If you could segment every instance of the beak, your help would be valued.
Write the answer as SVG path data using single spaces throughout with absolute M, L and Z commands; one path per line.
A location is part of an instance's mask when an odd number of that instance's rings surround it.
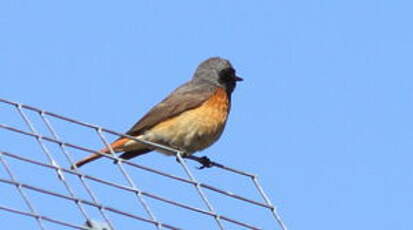
M 234 77 L 235 81 L 243 81 L 243 78 L 239 77 L 240 76 L 236 76 Z

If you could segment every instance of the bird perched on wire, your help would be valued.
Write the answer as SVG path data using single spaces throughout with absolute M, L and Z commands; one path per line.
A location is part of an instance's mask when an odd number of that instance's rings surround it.
M 194 153 L 208 147 L 218 140 L 223 131 L 230 111 L 231 103 L 231 95 L 236 86 L 236 82 L 244 80 L 236 75 L 236 71 L 228 60 L 217 57 L 213 57 L 202 62 L 197 68 L 191 80 L 176 89 L 167 97 L 155 106 L 134 125 L 126 134 L 141 139 L 170 147 L 184 152 L 185 156 L 190 156 Z M 123 152 L 119 157 L 123 159 L 129 159 L 149 152 L 155 150 L 170 155 L 174 154 L 166 152 L 125 137 L 121 137 L 110 144 L 114 152 Z M 100 154 L 95 153 L 75 163 L 72 168 L 79 167 L 101 157 Z M 105 153 L 110 153 L 110 148 L 105 148 L 99 151 Z

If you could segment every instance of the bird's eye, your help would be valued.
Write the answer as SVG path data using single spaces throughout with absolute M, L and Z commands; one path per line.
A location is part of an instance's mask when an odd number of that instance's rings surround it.
M 235 70 L 232 68 L 227 68 L 223 70 L 222 70 L 219 75 L 220 76 L 220 80 L 224 82 L 233 81 L 234 79 L 235 74 Z

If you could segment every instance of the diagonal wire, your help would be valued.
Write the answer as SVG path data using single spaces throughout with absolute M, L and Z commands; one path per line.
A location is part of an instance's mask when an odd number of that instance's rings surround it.
M 287 230 L 287 226 L 285 224 L 282 220 L 281 217 L 278 213 L 276 206 L 273 205 L 268 196 L 265 192 L 258 180 L 257 176 L 253 176 L 255 177 L 252 177 L 253 182 L 259 193 L 267 204 L 272 207 L 270 209 L 273 216 L 276 220 L 282 230 Z
M 155 216 L 144 199 L 143 199 L 141 191 L 139 190 L 123 166 L 121 162 L 122 161 L 117 161 L 118 163 L 117 164 L 120 171 L 127 181 L 130 187 L 137 191 L 135 193 L 140 203 L 144 208 L 147 214 L 151 219 L 152 220 L 158 223 L 156 218 Z M 111 146 L 105 137 L 102 133 L 101 129 L 97 129 L 97 131 L 98 135 L 104 144 L 110 151 L 113 156 L 116 156 Z M 156 225 L 157 229 L 162 229 L 162 225 L 158 224 Z
M 215 212 L 215 211 L 212 205 L 209 201 L 207 197 L 202 190 L 199 182 L 197 182 L 197 181 L 190 171 L 182 157 L 182 152 L 179 152 L 179 150 L 176 154 L 178 161 L 183 168 L 185 172 L 190 179 L 192 181 L 195 183 L 194 185 L 198 193 L 205 204 L 207 206 L 208 210 L 214 213 L 214 217 L 220 229 L 224 230 L 224 227 L 220 219 L 222 218 Z
M 45 194 L 57 197 L 64 199 L 73 201 L 77 201 L 84 204 L 102 209 L 108 210 L 108 211 L 126 216 L 141 221 L 148 223 L 156 224 L 155 222 L 149 219 L 125 212 L 115 208 L 91 201 L 85 200 L 86 199 L 75 198 L 59 193 L 51 191 L 34 186 L 25 183 L 21 183 L 11 180 L 4 179 L 0 178 L 0 182 L 9 184 L 17 186 L 34 191 L 44 194 Z M 166 224 L 162 224 L 166 228 L 175 230 L 180 228 L 173 227 L 172 225 Z
M 41 216 L 37 214 L 37 212 L 28 197 L 23 190 L 22 186 L 19 183 L 18 185 L 15 177 L 10 168 L 6 162 L 3 158 L 1 152 L 0 153 L 0 160 L 8 175 L 11 180 L 11 181 L 16 183 L 15 185 L 18 191 L 24 202 L 30 211 L 31 214 L 36 217 L 36 221 L 38 222 L 39 226 L 42 230 L 46 230 L 46 229 L 42 221 L 42 217 Z
M 37 134 L 39 135 L 36 139 L 41 148 L 43 152 L 47 157 L 50 163 L 51 164 L 57 166 L 56 173 L 59 179 L 64 185 L 66 189 L 74 200 L 81 213 L 83 214 L 86 219 L 90 219 L 89 218 L 85 210 L 77 200 L 75 196 L 73 191 L 70 186 L 67 182 L 58 164 L 53 158 L 45 144 L 43 142 L 41 137 L 37 131 L 30 120 L 27 116 L 22 109 L 22 105 L 18 104 L 16 107 L 19 113 L 26 124 L 29 128 L 32 133 Z M 100 210 L 102 215 L 112 229 L 114 229 L 113 224 L 107 216 L 103 211 L 104 210 Z
M 70 223 L 65 222 L 60 220 L 55 219 L 50 217 L 38 215 L 31 212 L 27 212 L 19 210 L 13 208 L 5 207 L 0 205 L 0 210 L 6 211 L 8 212 L 26 216 L 32 217 L 36 219 L 40 219 L 53 223 L 61 225 L 67 227 L 84 230 L 89 230 L 89 228 L 82 226 L 74 225 Z
M 54 139 L 55 139 L 61 142 L 58 144 L 61 150 L 65 156 L 68 162 L 72 165 L 74 161 L 72 159 L 69 153 L 66 149 L 64 143 L 60 141 L 60 138 L 48 119 L 45 116 L 45 112 L 43 111 L 39 111 L 39 114 L 49 131 L 52 135 Z M 96 196 L 90 188 L 89 186 L 84 179 L 84 175 L 80 174 L 79 173 L 78 177 L 81 182 L 82 185 L 85 189 L 88 194 L 95 203 L 99 202 Z M 113 225 L 105 213 L 103 209 L 99 209 L 99 211 L 103 218 L 108 222 L 109 226 L 113 229 Z M 52 165 L 56 167 L 56 170 L 63 170 L 57 165 Z M 80 208 L 81 204 L 77 201 L 75 201 Z M 87 215 L 85 216 L 86 220 L 90 219 Z

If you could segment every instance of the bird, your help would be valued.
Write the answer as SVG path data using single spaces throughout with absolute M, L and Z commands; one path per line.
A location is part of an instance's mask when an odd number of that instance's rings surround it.
M 231 107 L 231 96 L 238 82 L 244 80 L 236 75 L 236 71 L 229 60 L 219 57 L 212 57 L 205 60 L 199 64 L 194 73 L 192 79 L 177 88 L 158 104 L 153 107 L 137 122 L 125 133 L 138 139 L 155 143 L 176 149 L 182 152 L 184 157 L 189 156 L 210 146 L 219 139 L 225 127 Z M 170 152 L 143 144 L 135 140 L 125 137 L 121 137 L 109 144 L 115 153 L 121 153 L 119 158 L 127 160 L 152 151 L 156 151 L 168 155 L 176 155 Z M 103 156 L 97 153 L 93 153 L 85 158 L 73 164 L 71 168 L 78 168 Z M 111 150 L 107 147 L 100 150 L 101 153 L 110 154 Z

